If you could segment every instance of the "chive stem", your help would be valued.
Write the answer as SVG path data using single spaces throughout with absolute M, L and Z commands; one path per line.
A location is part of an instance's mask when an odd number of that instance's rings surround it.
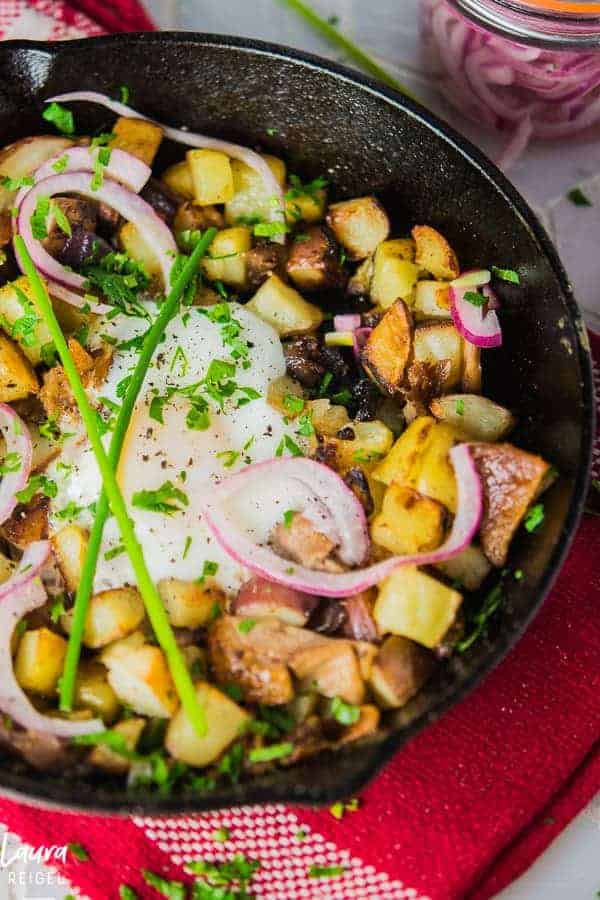
M 138 540 L 114 471 L 114 467 L 104 448 L 97 423 L 96 413 L 90 404 L 65 338 L 58 322 L 45 287 L 29 254 L 21 235 L 16 235 L 15 247 L 29 281 L 40 312 L 45 320 L 67 377 L 75 399 L 99 468 L 108 503 L 118 523 L 123 543 L 130 558 L 147 613 L 157 639 L 165 654 L 170 671 L 182 705 L 199 736 L 204 736 L 207 730 L 204 710 L 199 703 L 191 677 L 178 646 L 162 601 L 146 565 L 142 548 Z M 187 264 L 192 273 L 200 257 L 210 242 L 206 234 Z M 183 272 L 178 282 L 183 281 Z
M 389 86 L 400 92 L 413 101 L 417 99 L 403 85 L 376 62 L 372 56 L 362 49 L 354 42 L 343 34 L 332 24 L 322 17 L 307 3 L 302 0 L 278 0 L 285 6 L 294 11 L 326 39 L 329 43 L 343 51 L 357 66 Z

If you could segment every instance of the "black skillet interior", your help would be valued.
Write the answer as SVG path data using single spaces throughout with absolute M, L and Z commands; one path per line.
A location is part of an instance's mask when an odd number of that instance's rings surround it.
M 412 705 L 398 714 L 381 741 L 333 756 L 324 755 L 298 766 L 203 796 L 185 795 L 162 797 L 153 791 L 128 796 L 122 787 L 111 782 L 39 777 L 12 761 L 2 761 L 0 789 L 28 801 L 107 812 L 180 812 L 255 802 L 327 803 L 358 790 L 403 743 L 461 698 L 507 653 L 538 609 L 562 562 L 582 509 L 589 466 L 593 428 L 593 393 L 583 325 L 563 270 L 537 220 L 511 186 L 480 153 L 419 106 L 347 70 L 312 57 L 255 42 L 203 35 L 167 34 L 121 36 L 48 45 L 25 42 L 0 44 L 0 145 L 45 130 L 40 114 L 43 98 L 59 92 L 89 89 L 117 96 L 119 84 L 129 85 L 132 105 L 158 120 L 229 139 L 286 157 L 292 170 L 309 177 L 326 174 L 338 198 L 376 192 L 393 216 L 396 233 L 406 233 L 415 222 L 435 225 L 450 239 L 465 267 L 496 265 L 524 272 L 521 286 L 502 285 L 504 347 L 485 354 L 485 392 L 515 411 L 520 422 L 514 441 L 551 459 L 562 477 L 547 495 L 545 527 L 535 535 L 522 534 L 515 542 L 509 565 L 525 570 L 523 581 L 507 580 L 506 601 L 496 628 L 470 652 L 443 668 Z M 82 134 L 111 124 L 113 117 L 97 106 L 77 105 L 77 128 Z M 160 165 L 183 151 L 167 144 L 161 151 Z

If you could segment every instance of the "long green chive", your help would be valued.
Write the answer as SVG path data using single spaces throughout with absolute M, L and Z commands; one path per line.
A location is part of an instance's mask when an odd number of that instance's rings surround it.
M 166 326 L 175 313 L 181 296 L 197 269 L 200 260 L 212 242 L 216 233 L 215 229 L 209 229 L 198 243 L 172 288 L 155 321 L 145 336 L 135 369 L 129 382 L 112 434 L 108 457 L 113 470 L 117 467 L 126 432 L 149 365 Z M 74 604 L 72 624 L 60 687 L 59 707 L 63 711 L 72 711 L 76 677 L 86 619 L 93 587 L 93 582 L 101 546 L 104 527 L 109 511 L 108 499 L 103 489 L 97 503 L 95 517 L 89 537 L 88 547 Z
M 15 246 L 35 296 L 38 309 L 46 322 L 76 401 L 102 477 L 103 490 L 97 507 L 101 507 L 104 494 L 119 526 L 123 543 L 130 558 L 152 627 L 165 656 L 183 707 L 198 734 L 202 736 L 206 734 L 206 723 L 204 711 L 200 705 L 188 670 L 174 636 L 162 600 L 146 566 L 143 551 L 138 541 L 114 472 L 120 451 L 120 444 L 113 453 L 114 434 L 108 458 L 98 428 L 96 413 L 91 406 L 47 293 L 21 236 L 16 235 Z M 213 239 L 214 233 L 209 231 L 186 265 L 193 273 L 203 252 Z M 146 361 L 144 369 L 138 363 L 131 384 L 136 380 L 135 375 L 142 379 L 152 355 L 149 342 L 145 342 L 141 355 Z M 159 337 L 169 319 L 163 307 L 152 328 Z M 182 272 L 177 285 L 180 294 L 190 277 Z M 122 443 L 129 420 L 129 416 L 121 420 L 120 439 Z M 88 567 L 87 578 L 90 591 L 95 565 Z M 178 298 L 176 293 L 174 302 L 171 295 L 164 306 L 171 302 L 174 309 Z M 72 679 L 75 673 L 70 671 L 66 674 Z
M 363 70 L 411 99 L 415 99 L 413 95 L 396 79 L 383 68 L 367 53 L 361 49 L 358 45 L 338 31 L 333 24 L 317 14 L 310 5 L 300 0 L 280 0 L 281 4 L 293 10 L 318 32 L 324 36 L 328 42 L 340 49 Z

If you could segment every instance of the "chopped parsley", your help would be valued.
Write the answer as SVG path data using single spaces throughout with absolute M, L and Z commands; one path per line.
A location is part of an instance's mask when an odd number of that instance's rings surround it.
M 129 885 L 123 884 L 119 888 L 119 900 L 138 900 L 138 895 Z
M 499 279 L 509 283 L 520 284 L 520 277 L 517 271 L 510 269 L 499 268 L 492 265 L 491 270 L 492 274 Z
M 215 830 L 212 834 L 212 839 L 217 842 L 224 843 L 230 839 L 230 833 L 229 829 L 225 827 L 222 827 Z
M 253 232 L 255 236 L 272 238 L 288 232 L 289 228 L 284 221 L 277 221 L 275 222 L 260 222 L 254 225 Z
M 89 855 L 82 845 L 78 843 L 69 843 L 67 846 L 70 853 L 74 856 L 81 861 L 89 861 Z
M 359 449 L 353 453 L 353 460 L 359 463 L 367 464 L 374 461 L 381 459 L 383 454 L 378 451 L 372 451 L 368 452 Z
M 275 453 L 275 457 L 281 457 L 286 450 L 294 457 L 302 456 L 304 455 L 301 449 L 289 435 L 284 435 L 277 447 Z
M 459 653 L 463 653 L 475 643 L 481 635 L 487 631 L 488 622 L 500 607 L 503 601 L 503 585 L 501 580 L 487 594 L 481 607 L 470 619 L 472 629 L 470 633 L 456 644 L 455 648 Z
M 54 498 L 57 496 L 58 488 L 55 481 L 43 474 L 36 474 L 31 476 L 25 488 L 20 491 L 16 492 L 16 497 L 20 503 L 28 503 L 38 493 L 50 498 Z
M 39 433 L 42 437 L 55 442 L 61 439 L 62 434 L 58 425 L 56 416 L 49 416 L 47 420 L 39 426 Z
M 529 533 L 533 533 L 540 527 L 544 520 L 545 516 L 544 507 L 544 503 L 538 503 L 529 510 L 525 518 L 524 523 L 525 528 Z
M 226 450 L 227 451 L 222 451 L 216 454 L 216 458 L 222 460 L 224 468 L 229 468 L 233 467 L 240 457 L 241 455 L 240 451 Z
M 50 211 L 50 197 L 41 194 L 37 199 L 34 211 L 30 219 L 30 223 L 33 237 L 38 240 L 44 240 L 48 235 L 46 220 Z
M 186 559 L 186 558 L 191 547 L 193 541 L 192 537 L 188 535 L 185 542 L 184 549 L 182 555 L 182 559 Z
M 0 465 L 0 474 L 3 475 L 18 472 L 21 468 L 22 463 L 20 454 L 12 450 L 11 452 L 7 453 L 3 461 Z
M 246 618 L 238 623 L 238 631 L 244 634 L 248 634 L 258 623 L 257 619 L 250 618 Z
M 218 768 L 219 774 L 224 776 L 233 784 L 237 783 L 241 773 L 244 756 L 244 746 L 240 743 L 236 743 L 230 749 L 221 759 Z
M 347 389 L 342 389 L 342 390 L 333 395 L 331 399 L 335 404 L 344 405 L 348 405 L 353 399 L 351 391 Z
M 209 560 L 205 560 L 203 564 L 203 568 L 201 574 L 197 580 L 196 578 L 196 583 L 200 584 L 200 585 L 204 583 L 206 578 L 212 576 L 216 575 L 219 567 L 218 563 L 214 561 Z M 219 609 L 219 615 L 220 613 L 220 607 Z
M 297 415 L 303 411 L 305 404 L 304 398 L 291 394 L 286 394 L 283 399 L 283 403 L 285 410 L 293 415 Z
M 341 801 L 333 804 L 329 810 L 332 816 L 340 821 L 347 812 L 356 812 L 359 807 L 359 802 L 358 798 L 353 798 L 347 803 Z
M 58 598 L 53 604 L 50 610 L 50 616 L 51 620 L 54 624 L 58 623 L 61 617 L 66 611 L 64 603 L 64 595 Z
M 360 707 L 355 705 L 349 704 L 344 701 L 339 697 L 334 697 L 331 702 L 330 707 L 331 714 L 336 721 L 343 726 L 347 726 L 355 724 L 360 719 Z
M 291 509 L 285 511 L 283 515 L 283 524 L 286 529 L 290 529 L 294 518 L 296 514 L 296 510 Z
M 288 179 L 290 187 L 285 196 L 286 201 L 294 200 L 303 197 L 310 197 L 315 203 L 319 202 L 318 194 L 328 186 L 328 180 L 320 176 L 308 182 L 302 182 L 301 178 L 294 174 L 290 174 Z
M 9 176 L 0 176 L 0 185 L 9 191 L 16 191 L 23 187 L 29 186 L 33 186 L 35 182 L 34 177 L 28 176 L 13 178 Z
M 41 321 L 32 302 L 22 289 L 15 285 L 15 291 L 22 309 L 22 315 L 13 321 L 12 326 L 9 326 L 9 330 L 12 337 L 26 347 L 34 347 L 37 341 L 36 332 L 37 327 Z
M 455 411 L 457 415 L 463 416 L 465 411 L 465 402 L 463 397 L 456 399 L 455 407 Z
M 75 131 L 75 127 L 73 113 L 69 110 L 56 102 L 52 102 L 43 111 L 42 116 L 45 120 L 54 124 L 58 131 L 64 134 L 73 134 Z
M 254 874 L 260 867 L 260 862 L 255 860 L 249 860 L 243 854 L 238 854 L 230 860 L 222 863 L 216 863 L 203 860 L 194 860 L 186 865 L 186 870 L 197 876 L 202 876 L 210 885 L 219 886 L 228 886 L 236 883 L 243 888 L 248 885 Z M 214 900 L 236 900 L 235 896 L 228 892 L 214 895 Z M 211 900 L 211 894 L 199 894 L 200 900 Z M 251 900 L 245 892 L 239 898 L 239 900 Z
M 122 544 L 120 544 L 108 550 L 104 554 L 104 558 L 107 562 L 121 555 L 125 552 L 125 546 Z
M 476 307 L 482 307 L 488 302 L 485 296 L 477 291 L 467 291 L 464 295 L 464 299 L 471 304 Z
M 305 437 L 309 437 L 315 434 L 315 430 L 312 421 L 312 414 L 308 413 L 302 415 L 298 420 L 298 428 L 297 433 Z
M 179 366 L 179 377 L 183 377 L 187 374 L 189 362 L 186 355 L 182 347 L 178 345 L 173 356 L 169 369 L 170 373 L 173 373 L 176 367 Z
M 129 257 L 126 253 L 111 251 L 100 260 L 87 263 L 82 270 L 86 277 L 85 290 L 99 290 L 110 304 L 115 307 L 113 314 L 119 311 L 126 315 L 148 319 L 149 315 L 147 310 L 137 296 L 148 287 L 150 279 L 143 266 Z M 143 340 L 141 336 L 140 345 Z
M 72 233 L 71 223 L 70 222 L 60 205 L 54 201 L 52 201 L 51 206 L 52 212 L 57 225 L 61 231 L 70 237 Z
M 315 865 L 311 865 L 308 871 L 308 876 L 312 878 L 333 878 L 342 876 L 346 870 L 344 866 L 340 865 L 325 866 Z
M 319 387 L 318 394 L 319 397 L 323 397 L 325 396 L 334 376 L 331 372 L 326 372 L 323 378 Z
M 121 85 L 119 88 L 119 98 L 120 102 L 124 104 L 128 104 L 130 99 L 130 88 L 126 85 Z
M 593 203 L 581 188 L 577 187 L 570 190 L 567 194 L 567 199 L 574 205 L 578 207 L 592 207 Z
M 132 497 L 132 505 L 138 508 L 166 515 L 173 515 L 189 505 L 189 499 L 186 493 L 179 489 L 169 480 L 163 483 L 160 488 L 153 490 L 142 490 L 134 493 Z
M 94 162 L 94 167 L 93 174 L 90 186 L 93 191 L 97 191 L 103 183 L 104 177 L 104 171 L 107 165 L 109 164 L 111 156 L 111 151 L 108 147 L 100 146 Z
M 57 519 L 63 521 L 71 521 L 79 517 L 80 515 L 86 508 L 85 506 L 81 506 L 70 500 L 61 510 L 55 512 L 54 514 Z
M 53 171 L 59 174 L 65 171 L 68 165 L 68 156 L 64 155 L 54 162 L 52 166 Z
M 186 885 L 182 882 L 166 879 L 147 869 L 142 869 L 142 875 L 146 883 L 157 891 L 162 896 L 168 898 L 168 900 L 186 900 L 187 892 Z
M 278 744 L 274 744 L 269 746 L 251 749 L 248 753 L 248 761 L 252 764 L 269 762 L 278 759 L 284 758 L 292 754 L 294 750 L 294 745 L 290 742 L 283 742 Z

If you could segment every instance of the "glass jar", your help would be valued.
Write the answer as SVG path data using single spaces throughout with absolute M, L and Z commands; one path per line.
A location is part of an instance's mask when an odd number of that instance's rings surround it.
M 570 137 L 600 123 L 600 2 L 556 0 L 421 0 L 421 23 L 426 61 L 446 99 L 475 121 L 507 133 L 508 143 L 500 164 L 506 168 L 521 154 L 532 138 L 547 140 Z

